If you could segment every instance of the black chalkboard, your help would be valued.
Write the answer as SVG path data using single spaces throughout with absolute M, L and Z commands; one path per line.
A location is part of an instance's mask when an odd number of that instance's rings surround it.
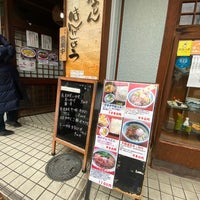
M 88 130 L 91 105 L 93 89 L 94 85 L 92 83 L 88 83 L 69 81 L 61 80 L 60 102 L 59 105 L 58 123 L 57 132 L 57 137 L 64 140 L 74 144 L 82 148 L 85 148 L 86 142 L 86 138 Z
M 126 193 L 132 194 L 141 195 L 142 191 L 142 187 L 144 179 L 145 170 L 146 164 L 146 162 L 141 161 L 134 159 L 121 155 L 118 156 L 118 158 L 115 173 L 113 188 L 118 188 Z
M 56 104 L 54 126 L 53 145 L 52 152 L 53 156 L 55 154 L 56 142 L 60 143 L 74 150 L 84 154 L 83 171 L 85 171 L 87 159 L 88 150 L 90 143 L 90 137 L 92 125 L 94 108 L 95 100 L 96 95 L 97 81 L 93 80 L 78 79 L 63 77 L 59 77 L 58 81 L 57 92 Z

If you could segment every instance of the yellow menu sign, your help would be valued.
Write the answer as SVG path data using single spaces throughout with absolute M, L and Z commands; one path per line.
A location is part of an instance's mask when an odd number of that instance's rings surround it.
M 182 40 L 180 41 L 179 41 L 177 53 L 177 56 L 190 56 L 192 47 L 192 40 Z

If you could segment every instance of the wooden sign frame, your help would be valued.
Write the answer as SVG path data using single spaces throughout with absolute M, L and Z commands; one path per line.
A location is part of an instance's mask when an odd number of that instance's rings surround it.
M 59 143 L 72 149 L 84 155 L 84 157 L 82 165 L 82 171 L 86 173 L 86 167 L 90 142 L 90 138 L 92 126 L 93 116 L 95 101 L 97 86 L 97 81 L 93 80 L 79 79 L 69 78 L 63 77 L 59 77 L 58 80 L 57 90 L 56 105 L 55 113 L 54 126 L 54 130 L 52 146 L 52 155 L 55 155 L 56 147 L 56 143 Z M 90 106 L 89 108 L 88 127 L 86 135 L 86 139 L 85 144 L 84 146 L 79 146 L 70 141 L 58 137 L 59 115 L 60 111 L 59 112 L 60 107 L 61 91 L 62 86 L 62 82 L 73 84 L 88 85 L 92 85 L 93 87 L 91 93 L 92 93 L 91 98 L 91 102 L 89 102 Z M 73 90 L 76 91 L 80 89 L 76 88 L 69 87 L 69 91 L 67 91 L 68 95 L 70 92 L 73 96 Z M 65 121 L 69 122 L 66 120 L 65 120 Z M 80 92 L 81 94 L 81 89 Z

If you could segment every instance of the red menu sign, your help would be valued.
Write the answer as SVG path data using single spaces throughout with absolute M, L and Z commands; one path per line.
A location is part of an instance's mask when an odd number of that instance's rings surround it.
M 149 142 L 151 131 L 151 126 L 153 118 L 153 115 L 158 88 L 158 84 L 139 83 L 112 81 L 105 81 L 104 86 L 101 108 L 97 124 L 95 145 L 93 153 L 89 179 L 94 182 L 112 189 L 114 183 L 117 166 L 119 156 L 145 163 L 146 162 Z

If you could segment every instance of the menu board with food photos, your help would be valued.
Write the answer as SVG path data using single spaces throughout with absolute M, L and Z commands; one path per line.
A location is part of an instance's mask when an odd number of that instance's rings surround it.
M 85 171 L 86 162 L 87 158 L 88 150 L 90 139 L 90 135 L 92 124 L 94 105 L 96 93 L 96 85 L 97 85 L 96 81 L 90 80 L 75 79 L 63 77 L 58 78 L 57 98 L 56 102 L 55 119 L 54 131 L 53 144 L 53 149 L 52 154 L 56 154 L 55 153 L 56 142 L 60 143 L 69 147 L 85 155 L 83 165 L 83 171 Z
M 135 198 L 140 198 L 144 176 L 150 138 L 156 99 L 158 88 L 158 84 L 141 83 L 114 81 L 105 80 L 104 85 L 101 107 L 96 130 L 96 135 L 90 171 L 89 180 L 111 189 L 115 189 L 124 193 L 132 196 Z

